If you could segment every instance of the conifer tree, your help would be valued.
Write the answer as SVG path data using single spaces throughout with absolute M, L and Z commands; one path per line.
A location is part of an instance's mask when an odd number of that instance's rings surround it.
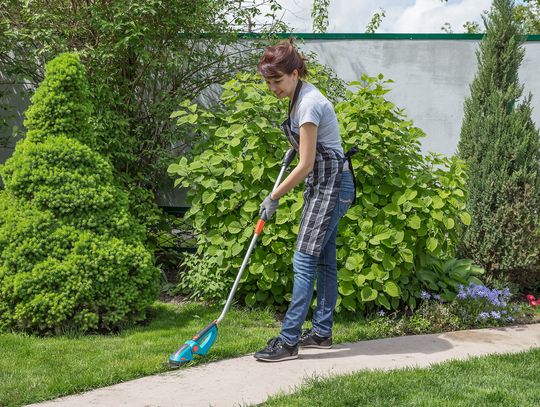
M 520 32 L 518 24 L 513 17 L 514 0 L 494 0 L 490 14 L 484 18 L 486 33 L 477 52 L 478 70 L 471 87 L 471 94 L 464 104 L 464 117 L 458 149 L 458 155 L 468 163 L 468 210 L 472 217 L 472 223 L 464 232 L 460 250 L 462 256 L 471 258 L 494 275 L 505 274 L 524 289 L 540 285 L 539 272 L 540 240 L 539 219 L 540 197 L 539 170 L 539 133 L 531 118 L 531 94 L 522 99 L 523 87 L 519 82 L 518 70 L 525 53 L 523 45 L 524 37 Z

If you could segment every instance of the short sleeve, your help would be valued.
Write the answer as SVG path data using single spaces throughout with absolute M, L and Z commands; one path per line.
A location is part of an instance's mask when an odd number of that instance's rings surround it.
M 304 98 L 298 105 L 298 110 L 297 115 L 299 127 L 306 123 L 312 123 L 319 126 L 323 112 L 322 107 L 318 100 L 311 98 Z

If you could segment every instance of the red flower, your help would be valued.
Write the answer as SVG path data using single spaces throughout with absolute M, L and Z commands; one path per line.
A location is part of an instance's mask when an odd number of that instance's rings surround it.
M 530 301 L 535 301 L 535 299 L 534 295 L 530 294 L 526 296 L 527 300 Z

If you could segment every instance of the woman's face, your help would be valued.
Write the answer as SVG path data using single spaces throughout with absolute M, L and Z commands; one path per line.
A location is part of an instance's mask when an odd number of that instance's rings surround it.
M 265 78 L 266 83 L 270 91 L 274 93 L 277 98 L 280 99 L 287 97 L 292 98 L 295 90 L 298 78 L 298 72 L 296 69 L 290 74 L 284 74 L 278 77 Z

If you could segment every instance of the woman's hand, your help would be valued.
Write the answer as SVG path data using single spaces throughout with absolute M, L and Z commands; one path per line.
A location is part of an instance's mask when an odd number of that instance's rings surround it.
M 272 199 L 271 194 L 269 194 L 265 199 L 260 206 L 259 217 L 263 218 L 265 221 L 270 219 L 273 215 L 277 209 L 279 205 L 279 199 Z M 264 214 L 264 219 L 263 217 Z

